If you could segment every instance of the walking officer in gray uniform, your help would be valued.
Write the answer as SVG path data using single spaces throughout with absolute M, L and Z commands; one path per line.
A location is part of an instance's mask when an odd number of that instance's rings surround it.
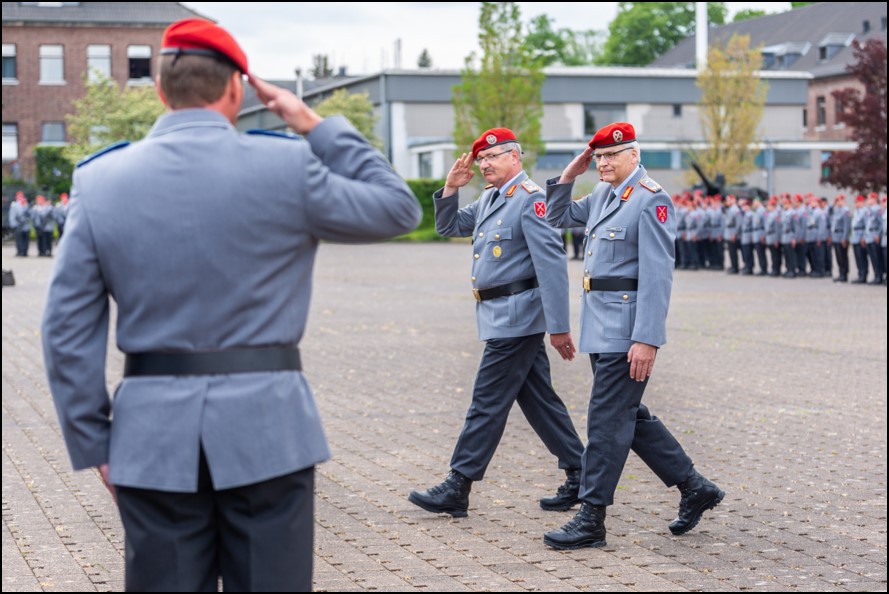
M 523 172 L 521 148 L 513 131 L 496 127 L 483 133 L 473 145 L 471 154 L 464 153 L 449 171 L 444 188 L 434 194 L 436 230 L 445 237 L 472 237 L 472 292 L 475 297 L 478 333 L 485 346 L 473 389 L 472 401 L 450 462 L 451 471 L 444 482 L 425 491 L 411 491 L 409 500 L 427 511 L 466 517 L 472 482 L 481 481 L 503 434 L 511 407 L 516 400 L 528 421 L 568 477 L 554 497 L 539 500 L 543 510 L 563 511 L 578 503 L 579 477 L 583 447 L 565 406 L 552 387 L 544 337 L 548 331 L 552 345 L 563 359 L 572 360 L 576 351 L 570 332 L 566 255 L 558 231 L 546 224 L 546 201 L 541 189 Z M 472 163 L 476 163 L 488 184 L 478 200 L 461 209 L 458 204 L 459 190 L 473 178 Z
M 545 533 L 544 542 L 553 548 L 568 549 L 606 545 L 605 516 L 631 448 L 667 486 L 677 485 L 681 494 L 678 517 L 668 526 L 673 534 L 682 534 L 694 528 L 704 512 L 721 502 L 725 493 L 695 470 L 691 459 L 659 419 L 651 414 L 641 400 L 656 359 L 657 350 L 666 343 L 666 320 L 670 298 L 673 273 L 675 213 L 668 194 L 640 166 L 640 151 L 632 124 L 619 122 L 604 127 L 595 134 L 587 149 L 571 162 L 560 177 L 547 182 L 547 219 L 553 226 L 566 227 L 586 223 L 588 238 L 581 310 L 580 352 L 589 352 L 594 378 L 588 413 L 588 443 L 584 451 L 580 496 L 582 503 L 577 515 L 560 529 Z M 575 202 L 571 198 L 574 180 L 585 172 L 595 158 L 601 181 L 591 194 Z
M 171 111 L 159 118 L 144 140 L 89 158 L 76 169 L 65 233 L 51 280 L 42 331 L 47 372 L 65 440 L 75 469 L 97 467 L 109 490 L 116 494 L 125 531 L 127 591 L 216 591 L 219 576 L 226 591 L 309 591 L 312 586 L 314 466 L 330 457 L 313 394 L 302 372 L 298 346 L 305 331 L 315 254 L 320 241 L 367 242 L 398 236 L 416 227 L 422 214 L 414 195 L 380 154 L 343 117 L 321 118 L 291 92 L 251 77 L 258 98 L 304 138 L 240 134 L 234 126 L 243 97 L 247 58 L 230 34 L 207 20 L 191 18 L 169 25 L 163 36 L 157 83 L 160 96 Z M 116 345 L 127 354 L 123 379 L 110 402 L 105 377 L 110 297 L 117 303 Z

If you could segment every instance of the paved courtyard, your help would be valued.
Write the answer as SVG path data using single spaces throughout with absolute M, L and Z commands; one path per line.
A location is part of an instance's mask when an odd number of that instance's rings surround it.
M 335 458 L 317 468 L 315 589 L 330 591 L 584 591 L 887 591 L 887 289 L 832 283 L 828 280 L 733 277 L 714 272 L 677 272 L 668 324 L 668 345 L 660 351 L 645 401 L 681 441 L 701 471 L 727 491 L 725 500 L 689 534 L 674 538 L 666 527 L 677 511 L 678 490 L 665 488 L 634 454 L 630 456 L 607 519 L 608 547 L 561 552 L 544 548 L 541 534 L 566 522 L 572 514 L 541 511 L 536 499 L 551 493 L 565 478 L 516 407 L 485 481 L 473 485 L 468 518 L 456 520 L 424 512 L 407 501 L 409 490 L 441 482 L 466 411 L 482 346 L 475 338 L 474 303 L 469 290 L 470 247 L 461 243 L 387 244 L 368 246 L 322 245 L 318 258 L 311 316 L 302 349 L 304 365 L 321 409 Z M 12 247 L 2 247 L 3 268 L 13 268 L 18 286 L 3 289 L 2 326 L 3 475 L 3 591 L 102 591 L 123 589 L 123 533 L 113 502 L 94 471 L 71 472 L 43 371 L 39 326 L 52 259 L 14 259 Z M 565 363 L 550 351 L 554 382 L 583 437 L 591 378 L 588 358 Z M 576 332 L 581 263 L 571 260 L 572 318 Z M 107 381 L 112 388 L 122 376 L 122 356 L 111 346 Z

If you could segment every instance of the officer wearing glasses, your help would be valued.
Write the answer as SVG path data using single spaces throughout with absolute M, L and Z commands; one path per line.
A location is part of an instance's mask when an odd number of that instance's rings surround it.
M 564 404 L 552 387 L 544 337 L 548 331 L 552 345 L 564 360 L 574 359 L 575 347 L 570 333 L 566 255 L 558 232 L 546 223 L 546 202 L 542 191 L 523 171 L 521 149 L 513 132 L 503 127 L 485 131 L 473 145 L 471 155 L 464 153 L 454 164 L 447 177 L 445 187 L 434 194 L 436 230 L 445 237 L 472 237 L 471 278 L 480 341 L 485 341 L 485 348 L 475 381 L 472 401 L 450 463 L 451 471 L 444 482 L 425 491 L 411 491 L 409 500 L 427 511 L 466 517 L 472 482 L 482 480 L 502 436 L 512 404 L 517 401 L 526 418 L 568 477 L 554 497 L 540 499 L 542 509 L 563 511 L 577 504 L 582 445 Z M 473 161 L 488 183 L 478 200 L 461 209 L 458 204 L 459 190 L 474 177 Z
M 575 517 L 560 529 L 545 533 L 544 543 L 557 549 L 605 546 L 605 508 L 613 503 L 614 492 L 631 448 L 667 486 L 678 486 L 681 493 L 679 515 L 668 527 L 676 535 L 689 531 L 698 523 L 704 511 L 718 505 L 725 493 L 697 472 L 689 457 L 659 419 L 651 414 L 641 400 L 659 348 L 666 343 L 665 325 L 671 292 L 676 218 L 671 198 L 640 166 L 640 150 L 632 124 L 618 122 L 599 129 L 584 151 L 569 164 L 560 177 L 551 179 L 547 185 L 547 221 L 558 228 L 586 225 L 587 242 L 581 311 L 580 351 L 589 353 L 594 379 L 588 414 L 588 444 L 583 455 L 580 495 L 581 507 Z M 591 194 L 575 202 L 571 199 L 573 183 L 594 161 L 601 181 Z

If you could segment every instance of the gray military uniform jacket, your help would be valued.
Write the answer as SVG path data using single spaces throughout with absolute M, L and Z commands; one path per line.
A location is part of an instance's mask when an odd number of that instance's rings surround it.
M 850 242 L 854 244 L 859 244 L 863 240 L 868 241 L 867 230 L 869 224 L 870 212 L 866 206 L 862 206 L 855 209 L 852 216 Z
M 831 242 L 838 243 L 849 240 L 851 231 L 851 215 L 848 208 L 844 206 L 838 206 L 834 208 L 831 225 Z
M 487 187 L 478 200 L 463 208 L 458 208 L 459 193 L 442 197 L 442 188 L 434 194 L 436 228 L 439 234 L 449 237 L 473 237 L 471 281 L 473 289 L 486 289 L 534 277 L 538 278 L 538 287 L 513 295 L 482 301 L 475 304 L 479 339 L 515 338 L 546 332 L 556 334 L 570 332 L 567 267 L 566 256 L 559 232 L 548 225 L 545 219 L 546 202 L 542 190 L 523 172 L 502 188 L 498 198 L 491 200 L 497 188 Z
M 768 245 L 772 245 L 779 243 L 781 234 L 780 221 L 780 211 L 776 209 L 771 211 L 767 211 L 765 215 L 765 240 Z
M 304 334 L 311 293 L 311 275 L 319 240 L 365 243 L 406 233 L 418 224 L 422 213 L 414 196 L 379 153 L 340 116 L 324 120 L 304 140 L 240 134 L 220 113 L 203 109 L 187 109 L 162 115 L 144 140 L 103 155 L 76 168 L 65 234 L 55 263 L 43 323 L 44 358 L 62 430 L 75 470 L 108 462 L 113 484 L 175 492 L 195 492 L 197 485 L 199 450 L 203 446 L 215 489 L 223 489 L 255 483 L 312 466 L 330 456 L 314 398 L 303 372 L 291 371 L 215 375 L 126 377 L 117 387 L 112 407 L 105 380 L 110 297 L 117 302 L 117 347 L 125 353 L 195 351 L 298 344 Z
M 571 199 L 573 184 L 558 184 L 558 177 L 547 181 L 547 220 L 552 226 L 565 227 L 586 224 L 587 250 L 584 262 L 585 270 L 594 278 L 638 278 L 638 291 L 589 291 L 582 294 L 581 323 L 579 351 L 590 353 L 628 352 L 633 343 L 637 342 L 659 347 L 666 343 L 666 323 L 673 277 L 676 217 L 670 196 L 640 166 L 630 177 L 626 185 L 631 191 L 625 200 L 618 195 L 606 209 L 606 200 L 612 189 L 609 183 L 599 183 L 592 193 L 577 201 Z
M 790 208 L 791 209 L 782 209 L 780 215 L 781 244 L 790 245 L 796 238 L 797 215 L 794 209 Z
M 9 223 L 10 227 L 21 232 L 26 231 L 30 231 L 31 225 L 31 216 L 29 207 L 21 204 L 17 201 L 13 201 L 10 205 L 9 214 Z

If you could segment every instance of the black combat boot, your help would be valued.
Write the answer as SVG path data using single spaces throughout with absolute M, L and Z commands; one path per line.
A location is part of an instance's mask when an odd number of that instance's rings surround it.
M 561 549 L 577 549 L 587 547 L 601 547 L 606 545 L 606 531 L 604 523 L 606 512 L 605 506 L 596 506 L 584 501 L 575 517 L 558 530 L 544 533 L 544 543 L 552 548 Z
M 444 482 L 425 491 L 412 491 L 409 496 L 409 501 L 426 510 L 435 513 L 447 513 L 454 517 L 466 517 L 468 508 L 468 497 L 471 490 L 472 481 L 457 471 L 452 470 L 447 477 Z
M 670 531 L 675 535 L 681 535 L 693 529 L 698 523 L 705 511 L 714 508 L 723 500 L 725 493 L 714 484 L 694 470 L 691 477 L 678 485 L 681 495 L 678 515 L 669 525 Z
M 558 487 L 556 495 L 552 497 L 540 498 L 540 504 L 541 508 L 548 511 L 565 511 L 569 509 L 579 502 L 580 474 L 580 469 L 568 469 L 566 472 L 567 479 L 562 485 Z

